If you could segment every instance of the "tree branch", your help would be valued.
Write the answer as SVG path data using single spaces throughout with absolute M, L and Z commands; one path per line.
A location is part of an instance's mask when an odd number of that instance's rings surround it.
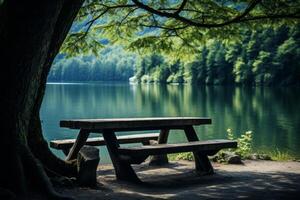
M 235 23 L 250 21 L 262 19 L 267 19 L 286 18 L 290 18 L 299 19 L 298 13 L 290 14 L 266 15 L 260 16 L 255 16 L 247 18 L 245 18 L 260 2 L 261 4 L 261 0 L 255 0 L 251 1 L 245 10 L 239 15 L 229 20 L 225 21 L 221 23 L 204 23 L 204 20 L 202 20 L 202 23 L 194 21 L 178 15 L 179 14 L 176 14 L 179 9 L 176 12 L 172 13 L 166 12 L 159 10 L 157 10 L 137 0 L 132 0 L 136 6 L 137 6 L 151 13 L 158 15 L 162 17 L 172 18 L 191 26 L 205 28 L 214 28 L 221 27 Z M 180 7 L 183 5 L 184 1 Z
M 119 24 L 122 25 L 122 24 L 134 11 L 138 9 L 136 6 L 135 8 L 131 9 L 122 19 Z
M 177 11 L 172 14 L 176 15 L 180 15 L 179 14 L 184 8 L 188 0 L 183 0 L 180 6 Z
M 179 30 L 184 29 L 188 27 L 188 25 L 177 27 L 170 27 L 158 25 L 151 25 L 143 24 L 139 24 L 139 26 L 141 26 L 151 28 L 157 28 L 162 29 L 169 30 L 173 31 L 171 30 Z

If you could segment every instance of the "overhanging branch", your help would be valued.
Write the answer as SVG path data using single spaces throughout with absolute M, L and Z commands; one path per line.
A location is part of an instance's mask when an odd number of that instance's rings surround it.
M 174 15 L 179 15 L 179 14 L 184 8 L 188 0 L 183 0 L 180 6 L 176 12 L 174 12 Z
M 261 0 L 255 0 L 251 1 L 245 10 L 239 15 L 233 18 L 228 20 L 221 23 L 205 23 L 203 19 L 202 22 L 198 22 L 191 19 L 186 18 L 179 15 L 177 14 L 183 10 L 185 5 L 187 1 L 183 1 L 180 7 L 177 11 L 173 13 L 167 12 L 157 9 L 155 9 L 137 0 L 132 0 L 136 6 L 137 6 L 149 12 L 157 15 L 163 17 L 172 18 L 191 26 L 203 28 L 214 28 L 221 27 L 235 23 L 237 23 L 262 19 L 271 19 L 288 18 L 299 19 L 300 17 L 297 13 L 287 14 L 267 15 L 255 16 L 247 17 L 252 10 L 260 3 L 261 3 Z

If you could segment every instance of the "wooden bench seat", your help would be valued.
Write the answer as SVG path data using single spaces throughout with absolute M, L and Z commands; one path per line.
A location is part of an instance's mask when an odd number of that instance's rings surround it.
M 135 157 L 142 156 L 157 155 L 174 153 L 187 152 L 202 152 L 207 155 L 214 154 L 218 151 L 224 148 L 235 148 L 237 147 L 237 143 L 236 141 L 228 140 L 209 140 L 205 141 L 197 141 L 184 143 L 170 144 L 165 144 L 147 145 L 139 147 L 119 147 L 118 150 L 119 154 L 129 156 Z
M 117 136 L 118 142 L 121 144 L 134 143 L 138 143 L 149 144 L 149 141 L 152 140 L 157 140 L 159 135 L 159 133 L 144 133 L 146 134 L 141 134 L 125 135 Z M 57 149 L 63 150 L 65 154 L 67 154 L 69 149 L 72 147 L 75 142 L 75 139 L 66 139 L 62 140 L 54 140 L 50 141 L 50 147 Z M 97 137 L 95 138 L 88 138 L 86 142 L 85 143 L 86 145 L 95 146 L 101 146 L 106 145 L 103 137 Z

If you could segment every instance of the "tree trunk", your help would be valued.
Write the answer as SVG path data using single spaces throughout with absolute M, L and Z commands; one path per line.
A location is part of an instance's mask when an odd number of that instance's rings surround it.
M 51 65 L 79 9 L 84 0 L 63 0 L 33 1 L 35 2 L 12 0 L 4 0 L 0 6 L 0 50 L 5 53 L 0 54 L 1 62 L 1 95 L 0 99 L 1 113 L 0 151 L 2 155 L 0 169 L 0 198 L 4 195 L 11 196 L 14 194 L 18 196 L 24 195 L 28 190 L 27 186 L 32 185 L 32 188 L 37 188 L 52 198 L 59 197 L 54 191 L 43 169 L 40 164 L 40 161 L 47 169 L 63 175 L 73 175 L 75 168 L 71 165 L 57 158 L 52 154 L 43 138 L 40 124 L 39 113 L 40 108 L 45 89 L 47 76 Z

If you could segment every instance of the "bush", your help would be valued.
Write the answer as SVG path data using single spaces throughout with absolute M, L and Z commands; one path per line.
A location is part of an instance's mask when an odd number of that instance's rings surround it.
M 238 147 L 234 149 L 230 149 L 230 151 L 235 153 L 240 156 L 241 156 L 242 159 L 248 158 L 252 150 L 252 139 L 253 141 L 252 135 L 252 131 L 247 131 L 239 137 L 238 138 L 234 138 L 234 135 L 231 129 L 227 129 L 227 138 L 231 140 L 236 140 L 238 143 Z

